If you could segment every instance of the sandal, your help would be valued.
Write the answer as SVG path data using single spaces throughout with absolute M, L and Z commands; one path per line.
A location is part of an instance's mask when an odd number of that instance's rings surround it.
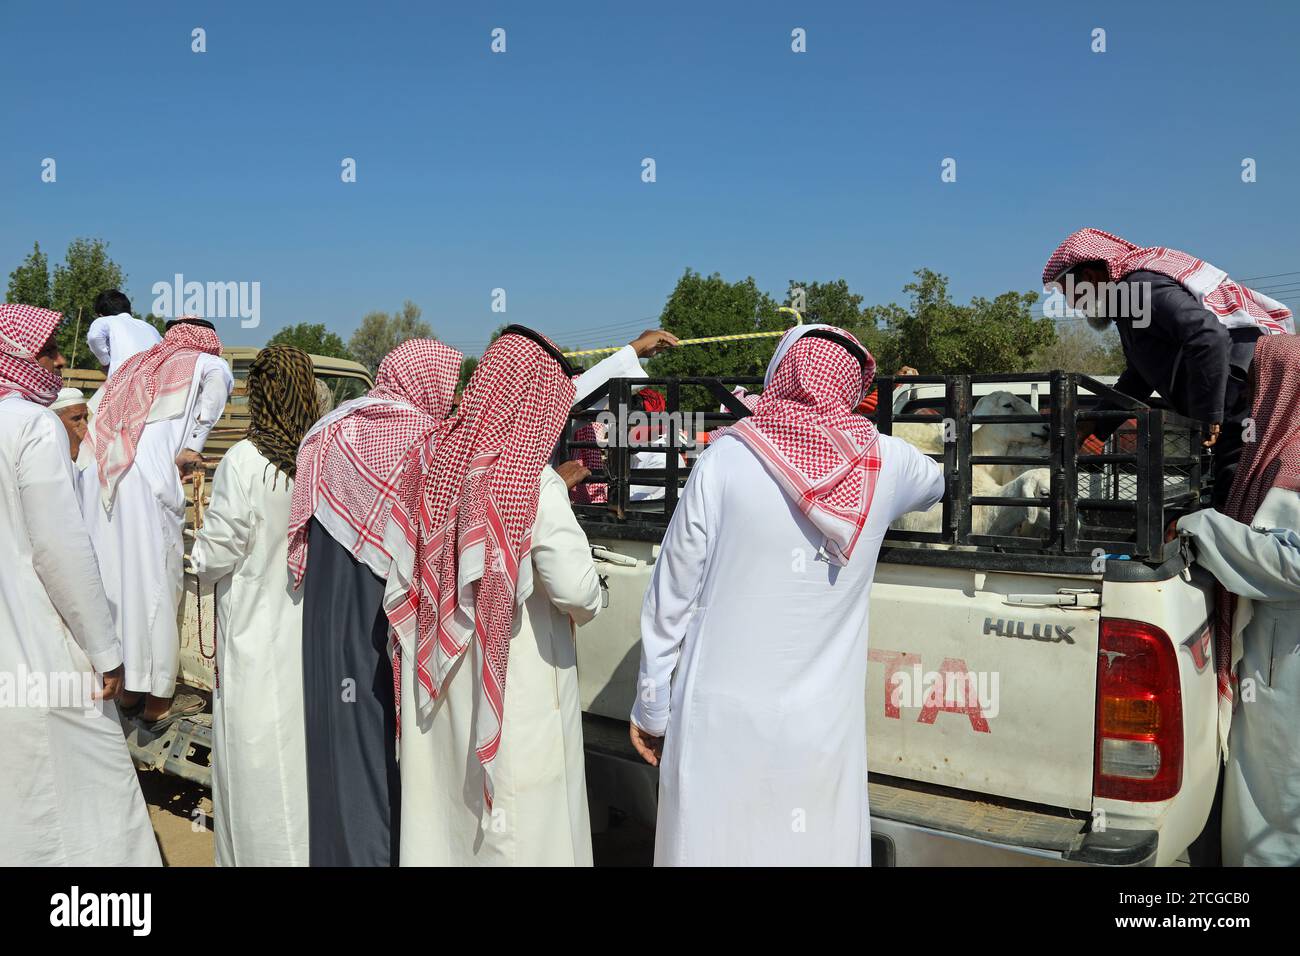
M 150 722 L 146 721 L 151 732 L 160 733 L 172 724 L 184 717 L 191 716 L 202 712 L 206 705 L 203 699 L 196 695 L 184 694 L 175 696 L 172 700 L 167 710 L 157 718 Z

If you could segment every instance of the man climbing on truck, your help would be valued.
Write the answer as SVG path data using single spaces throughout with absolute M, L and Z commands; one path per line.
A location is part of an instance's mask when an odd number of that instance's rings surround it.
M 1212 426 L 1206 445 L 1214 447 L 1215 505 L 1224 505 L 1242 449 L 1244 424 L 1251 411 L 1246 383 L 1257 340 L 1261 335 L 1295 334 L 1291 312 L 1285 305 L 1234 281 L 1222 270 L 1187 253 L 1165 247 L 1142 248 L 1104 231 L 1086 227 L 1071 234 L 1053 252 L 1042 272 L 1043 285 L 1059 285 L 1069 306 L 1085 312 L 1094 326 L 1103 328 L 1113 321 L 1120 337 L 1127 364 L 1115 387 L 1119 392 L 1144 402 L 1156 391 L 1180 413 Z M 1080 422 L 1079 442 L 1093 435 L 1104 440 L 1121 422 L 1108 423 Z

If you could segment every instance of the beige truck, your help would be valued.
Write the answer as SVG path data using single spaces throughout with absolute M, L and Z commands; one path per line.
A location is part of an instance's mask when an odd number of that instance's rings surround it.
M 138 767 L 154 768 L 210 786 L 211 713 L 205 713 L 176 722 L 159 736 L 136 723 L 128 726 L 128 742 Z M 186 574 L 183 602 L 177 612 L 180 635 L 179 684 L 209 696 L 215 687 L 215 615 L 212 590 L 201 587 L 194 575 Z M 246 434 L 249 421 L 246 383 L 247 369 L 260 350 L 249 346 L 223 349 L 222 357 L 230 364 L 236 385 L 223 415 L 210 434 L 204 450 L 207 464 L 202 503 L 209 501 L 212 475 L 224 454 Z M 315 376 L 329 388 L 334 405 L 363 395 L 374 385 L 366 366 L 351 360 L 312 354 Z M 65 385 L 81 388 L 89 399 L 105 380 L 103 372 L 85 369 L 63 369 Z M 185 541 L 187 557 L 193 534 L 195 513 L 192 503 L 188 510 Z

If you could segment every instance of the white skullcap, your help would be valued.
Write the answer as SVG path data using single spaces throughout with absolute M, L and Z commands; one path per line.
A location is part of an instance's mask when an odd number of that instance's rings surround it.
M 51 410 L 55 411 L 77 405 L 86 404 L 87 401 L 83 393 L 80 389 L 69 387 L 65 387 L 59 391 L 57 398 L 49 407 Z

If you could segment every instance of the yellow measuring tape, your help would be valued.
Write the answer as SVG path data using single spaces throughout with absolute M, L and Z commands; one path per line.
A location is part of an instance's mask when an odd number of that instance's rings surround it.
M 783 330 L 705 337 L 679 340 L 679 346 L 782 336 L 789 330 Z M 564 352 L 565 357 L 573 357 L 617 352 L 625 346 L 610 347 Z M 795 315 L 798 324 L 802 324 L 802 317 L 798 311 L 788 307 L 782 307 L 778 311 L 791 313 Z

